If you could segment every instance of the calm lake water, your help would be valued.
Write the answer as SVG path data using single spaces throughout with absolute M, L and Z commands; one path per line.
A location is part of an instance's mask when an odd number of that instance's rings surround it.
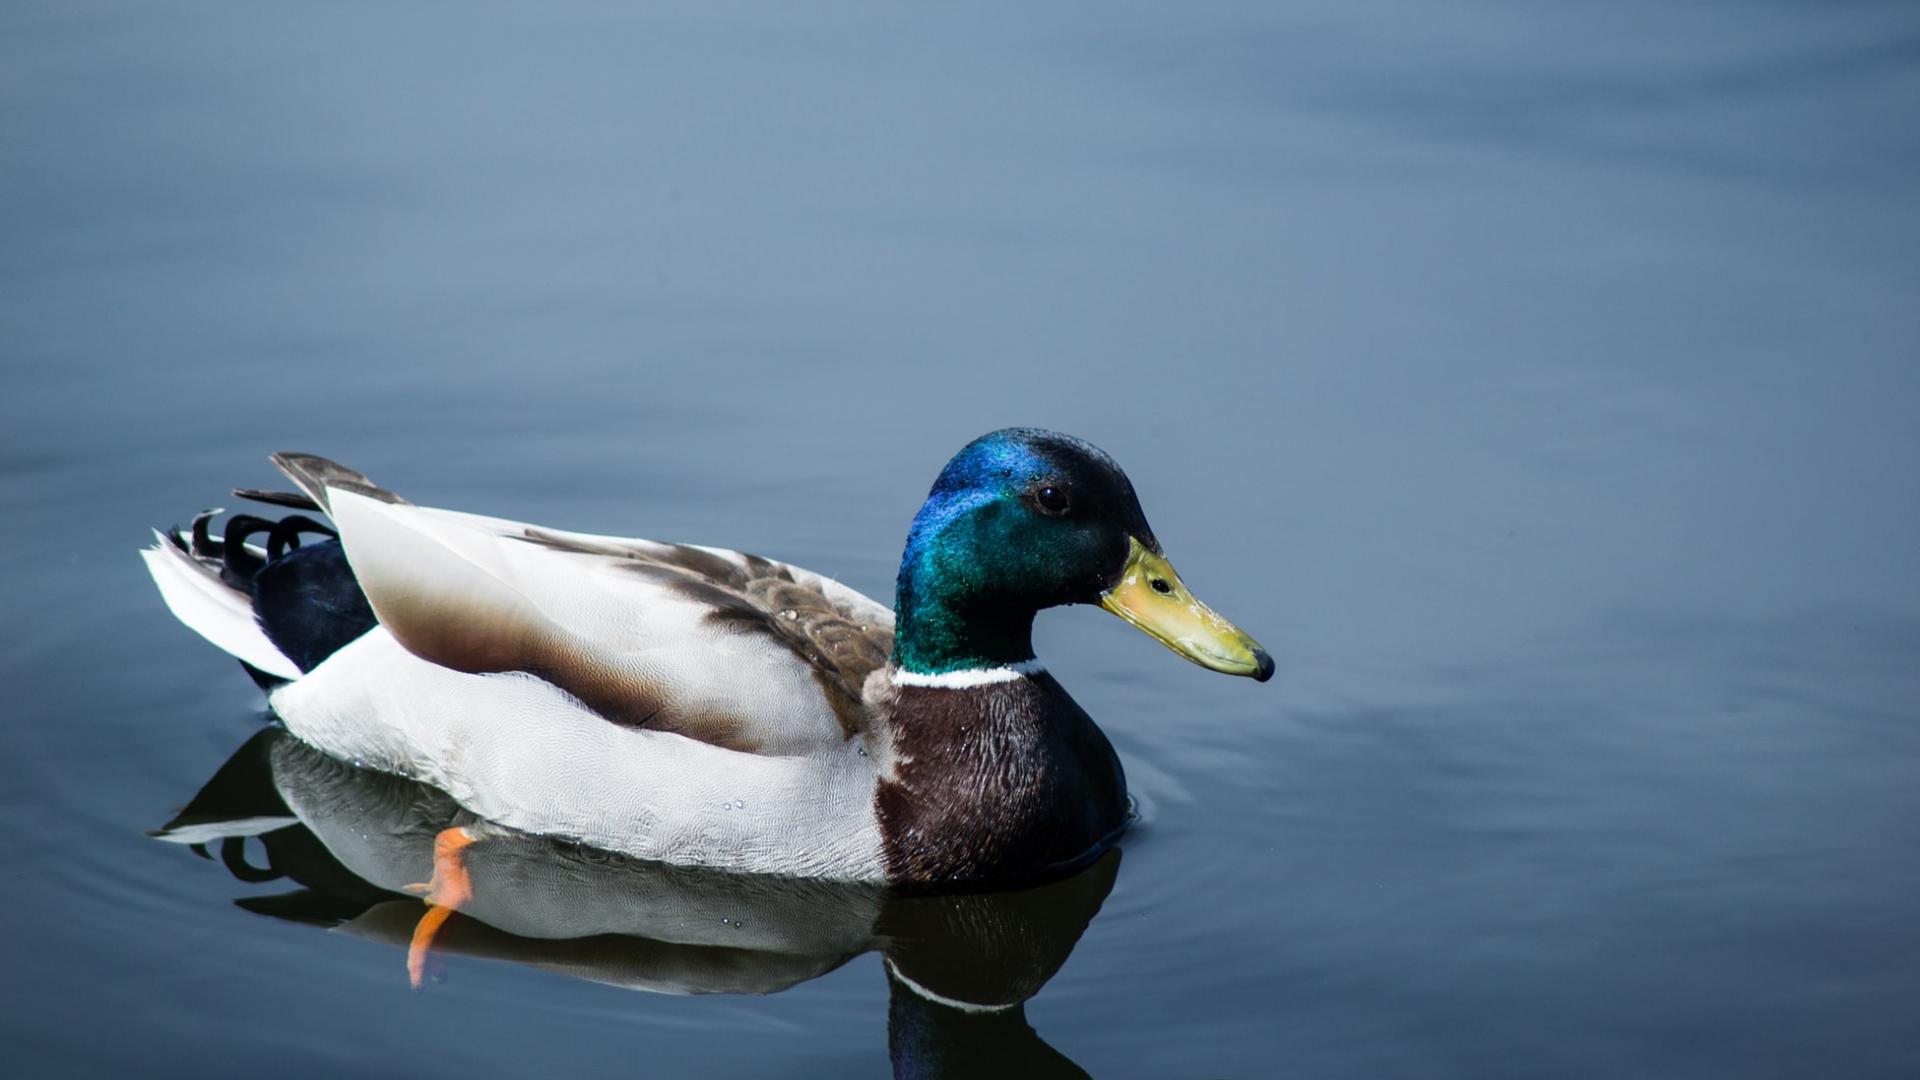
M 8 929 L 0 1044 L 9 1076 L 868 1076 L 1080 1068 L 1097 1077 L 1894 1077 L 1920 1074 L 1920 124 L 1920 16 L 1910 4 L 1307 4 L 985 6 L 943 15 L 882 4 L 521 6 L 10 4 L 0 16 L 0 519 L 5 521 L 0 904 Z M 262 736 L 262 699 L 238 668 L 168 616 L 134 554 L 147 532 L 273 478 L 265 454 L 295 448 L 340 458 L 418 501 L 596 531 L 721 544 L 792 560 L 887 597 L 907 521 L 945 458 L 971 436 L 1017 422 L 1076 432 L 1117 456 L 1187 583 L 1273 650 L 1281 674 L 1265 686 L 1208 675 L 1089 608 L 1043 615 L 1039 651 L 1117 744 L 1144 818 L 1119 857 L 1045 893 L 907 904 L 831 890 L 732 890 L 558 849 L 503 854 L 498 909 L 464 921 L 413 991 L 403 948 L 419 903 L 395 897 L 445 805 Z M 224 796 L 308 821 L 211 859 L 151 838 L 239 750 Z M 764 947 L 702 952 L 661 927 L 724 917 Z M 1028 1001 L 1014 1013 L 965 1013 L 901 991 L 889 968 L 956 1001 Z

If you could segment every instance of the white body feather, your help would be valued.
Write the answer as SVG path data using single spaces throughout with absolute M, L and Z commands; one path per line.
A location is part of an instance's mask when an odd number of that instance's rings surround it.
M 432 783 L 484 818 L 523 830 L 668 863 L 795 876 L 878 881 L 886 878 L 873 792 L 888 749 L 846 732 L 808 664 L 773 636 L 738 631 L 706 618 L 712 607 L 676 592 L 671 583 L 631 571 L 621 553 L 671 550 L 649 541 L 542 530 L 502 519 L 388 502 L 330 487 L 325 498 L 356 576 L 383 623 L 303 675 L 260 631 L 247 596 L 165 538 L 142 554 L 171 611 L 207 640 L 261 670 L 290 681 L 270 695 L 271 706 L 293 734 L 336 757 Z M 674 733 L 615 723 L 555 683 L 515 670 L 473 674 L 420 657 L 404 646 L 389 625 L 413 632 L 413 641 L 523 642 L 681 715 L 730 718 L 758 752 L 746 752 Z M 795 581 L 817 589 L 852 619 L 890 628 L 892 612 L 855 591 L 802 569 L 786 567 Z M 559 550 L 528 540 L 534 533 L 608 551 Z M 745 555 L 702 547 L 707 554 L 745 567 Z
M 375 629 L 269 699 L 293 733 L 324 751 L 365 765 L 414 777 L 441 789 L 482 817 L 529 832 L 561 836 L 642 858 L 743 871 L 862 880 L 884 880 L 880 835 L 872 807 L 877 768 L 858 740 L 845 741 L 831 754 L 773 756 L 728 750 L 675 734 L 624 728 L 609 722 L 545 681 L 521 674 L 468 675 L 420 660 L 399 646 L 383 627 Z

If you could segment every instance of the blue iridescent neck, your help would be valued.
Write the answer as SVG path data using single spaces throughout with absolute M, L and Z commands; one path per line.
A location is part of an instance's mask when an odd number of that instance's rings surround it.
M 1038 605 L 1020 598 L 1019 582 L 1008 580 L 1010 568 L 1003 556 L 1006 538 L 1001 514 L 1010 484 L 1034 468 L 1034 458 L 1024 447 L 1011 440 L 984 439 L 971 445 L 950 463 L 913 520 L 897 580 L 894 661 L 902 670 L 930 674 L 1006 665 L 1032 659 L 1031 627 Z

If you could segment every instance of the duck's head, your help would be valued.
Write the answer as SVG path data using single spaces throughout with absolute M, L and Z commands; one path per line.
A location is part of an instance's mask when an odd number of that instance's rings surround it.
M 1066 604 L 1098 604 L 1183 656 L 1211 670 L 1267 680 L 1274 663 L 1258 643 L 1192 596 L 1164 555 L 1140 507 L 1130 481 L 1110 456 L 1080 439 L 1040 429 L 1010 428 L 985 435 L 964 447 L 947 464 L 915 518 L 907 542 L 897 585 L 895 660 L 903 670 L 928 674 L 1005 665 L 1032 659 L 1031 623 L 1039 609 Z

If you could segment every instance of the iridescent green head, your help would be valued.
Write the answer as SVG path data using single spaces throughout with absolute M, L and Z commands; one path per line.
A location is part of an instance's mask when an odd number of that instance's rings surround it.
M 1004 665 L 1032 659 L 1031 624 L 1042 608 L 1075 603 L 1100 604 L 1188 658 L 1215 670 L 1267 679 L 1273 663 L 1258 644 L 1191 597 L 1163 556 L 1127 476 L 1107 454 L 1080 439 L 1040 429 L 1009 428 L 975 439 L 949 461 L 912 523 L 897 583 L 895 661 L 903 670 L 931 674 Z

